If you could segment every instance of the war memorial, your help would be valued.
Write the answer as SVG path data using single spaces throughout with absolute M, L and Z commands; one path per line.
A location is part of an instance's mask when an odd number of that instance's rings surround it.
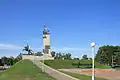
M 43 43 L 43 48 L 44 48 L 42 52 L 43 52 L 43 56 L 35 56 L 33 52 L 33 55 L 25 54 L 22 55 L 22 59 L 24 60 L 24 59 L 37 60 L 44 60 L 42 59 L 47 60 L 54 60 L 54 57 L 52 57 L 51 52 L 50 48 L 51 50 L 50 46 L 51 48 L 50 43 L 50 32 L 46 26 L 47 25 L 44 25 L 43 36 L 42 35 Z

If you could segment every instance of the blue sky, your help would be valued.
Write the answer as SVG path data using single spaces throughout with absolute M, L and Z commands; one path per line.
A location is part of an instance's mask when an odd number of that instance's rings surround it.
M 51 44 L 52 50 L 54 50 L 58 52 L 71 52 L 73 56 L 80 56 L 84 54 L 86 54 L 91 57 L 91 49 L 90 42 L 94 40 L 96 43 L 96 52 L 98 48 L 98 47 L 104 45 L 119 45 L 120 43 L 120 36 L 119 38 L 120 32 L 119 34 L 120 28 L 120 1 L 118 0 L 67 0 L 1 0 L 0 3 L 0 56 L 14 56 L 18 55 L 21 51 L 24 45 L 28 42 L 33 50 L 36 51 L 41 51 L 42 47 L 42 34 L 43 26 L 45 23 L 50 30 L 51 34 Z

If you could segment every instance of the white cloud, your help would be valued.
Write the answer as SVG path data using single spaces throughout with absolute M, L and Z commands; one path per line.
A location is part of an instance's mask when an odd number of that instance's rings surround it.
M 5 50 L 19 50 L 23 48 L 23 47 L 17 45 L 11 44 L 0 44 L 0 49 Z

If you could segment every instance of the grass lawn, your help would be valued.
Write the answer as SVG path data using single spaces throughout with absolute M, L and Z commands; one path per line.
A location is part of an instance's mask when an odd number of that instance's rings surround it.
M 79 61 L 79 60 L 45 60 L 45 64 L 52 67 L 53 68 L 57 69 L 64 68 L 68 68 L 66 69 L 71 68 L 77 68 L 79 67 L 76 65 L 73 66 L 72 63 L 77 63 L 78 65 Z M 100 68 L 104 69 L 111 68 L 111 67 L 106 65 L 100 64 L 96 62 L 95 61 L 95 66 L 96 68 Z M 80 60 L 80 65 L 81 64 L 90 64 L 93 62 L 90 60 Z M 81 66 L 79 68 L 88 68 L 85 66 Z
M 39 68 L 30 61 L 28 60 L 24 60 L 22 61 L 8 69 L 6 71 L 0 72 L 0 80 L 57 80 L 53 78 L 47 74 L 42 72 L 40 68 Z
M 69 75 L 73 77 L 77 78 L 81 80 L 91 80 L 92 77 L 90 76 L 85 75 L 81 74 L 77 74 L 69 72 L 64 71 L 60 71 L 59 69 L 59 71 Z M 106 80 L 108 79 L 100 78 L 96 77 L 95 80 Z

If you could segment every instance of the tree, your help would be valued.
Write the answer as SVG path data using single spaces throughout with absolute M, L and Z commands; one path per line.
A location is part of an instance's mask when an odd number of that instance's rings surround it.
M 7 60 L 8 58 L 4 56 L 4 57 L 1 58 L 2 64 L 3 65 L 7 64 Z
M 0 66 L 2 66 L 2 60 L 0 58 Z
M 120 59 L 119 58 L 120 46 L 112 46 L 106 45 L 108 46 L 104 46 L 100 47 L 97 53 L 95 58 L 97 62 L 104 64 L 111 65 L 112 65 L 113 58 L 115 62 L 119 61 Z M 117 56 L 118 56 L 118 57 L 117 58 Z
M 14 59 L 14 63 L 18 62 L 18 61 L 22 60 L 22 53 L 21 53 Z
M 72 54 L 68 53 L 64 55 L 64 59 L 68 59 L 68 60 L 72 59 L 71 56 L 71 55 Z
M 58 59 L 62 59 L 63 57 L 62 58 L 62 53 L 60 51 L 58 54 Z
M 10 59 L 10 65 L 13 65 L 14 63 L 14 57 L 11 56 L 9 59 Z
M 89 58 L 89 60 L 92 60 L 92 58 Z
M 82 58 L 84 60 L 88 60 L 88 59 L 87 55 L 83 55 Z
M 119 64 L 120 66 L 120 52 L 116 52 L 114 53 L 115 55 L 113 57 L 114 61 L 113 59 L 113 63 L 115 60 L 116 64 Z
M 56 53 L 55 59 L 59 59 L 59 55 L 60 54 Z
M 10 56 L 12 57 L 7 58 L 7 65 L 13 65 L 14 63 L 14 57 Z
M 14 57 L 10 56 L 12 57 L 5 57 L 5 56 L 1 58 L 1 64 L 2 66 L 7 65 L 13 65 L 14 63 Z
M 51 53 L 52 57 L 55 57 L 55 52 L 53 50 Z
M 79 58 L 72 58 L 75 60 L 79 60 Z
M 43 56 L 42 52 L 36 52 L 35 55 L 38 56 Z
M 22 58 L 22 53 L 20 53 L 16 58 L 12 57 L 11 55 L 11 57 L 7 57 L 5 56 L 0 59 L 0 64 L 1 66 L 8 65 L 12 66 L 13 65 L 17 62 L 21 60 Z
M 63 53 L 59 52 L 59 53 L 52 52 L 52 57 L 53 55 L 55 59 L 64 59 L 62 60 L 67 59 L 69 60 L 72 59 L 71 56 L 71 54 L 69 53 Z
M 115 57 L 116 63 L 120 65 L 120 46 L 117 46 L 117 49 L 115 53 L 116 55 L 116 59 Z

